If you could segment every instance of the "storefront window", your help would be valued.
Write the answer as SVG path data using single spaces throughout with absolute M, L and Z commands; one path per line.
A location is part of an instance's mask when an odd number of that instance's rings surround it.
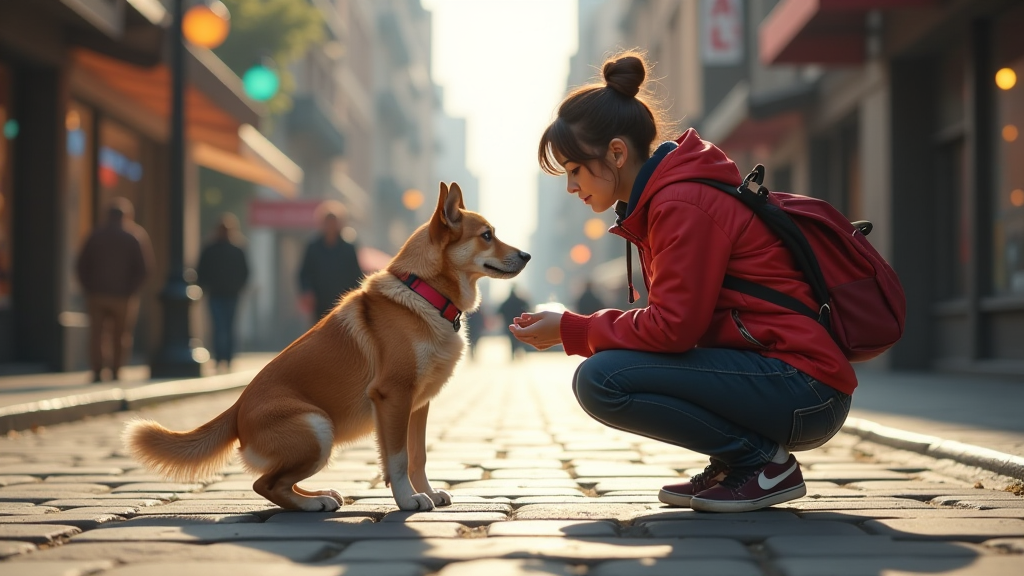
M 73 270 L 75 260 L 93 226 L 94 218 L 94 182 L 93 145 L 95 131 L 94 114 L 91 109 L 72 100 L 65 118 L 67 163 L 66 200 L 65 220 L 67 244 L 65 251 L 66 259 L 66 270 Z M 77 282 L 70 282 L 68 288 L 66 310 L 81 312 L 85 311 L 84 298 Z
M 11 309 L 11 282 L 12 242 L 13 181 L 12 169 L 13 151 L 13 141 L 18 136 L 19 126 L 17 120 L 12 113 L 12 96 L 10 92 L 12 77 L 10 70 L 0 61 L 0 310 Z
M 940 300 L 958 299 L 967 296 L 969 265 L 971 259 L 969 215 L 969 192 L 967 165 L 967 149 L 965 143 L 966 94 L 967 88 L 965 58 L 967 48 L 964 42 L 955 43 L 938 59 L 938 106 L 935 138 L 937 143 L 935 170 L 936 177 L 935 228 L 938 232 L 935 237 L 936 270 L 937 280 L 935 285 L 936 297 Z
M 996 18 L 995 75 L 990 81 L 995 82 L 995 124 L 993 128 L 995 139 L 995 168 L 993 209 L 993 288 L 996 295 L 1024 295 L 1024 36 L 1019 32 L 1024 23 L 1024 5 L 1009 11 L 1005 17 Z
M 102 210 L 112 198 L 119 197 L 128 198 L 138 210 L 141 195 L 141 182 L 143 174 L 142 155 L 142 139 L 135 133 L 111 120 L 104 118 L 100 124 L 100 135 L 97 178 L 99 189 L 97 206 Z

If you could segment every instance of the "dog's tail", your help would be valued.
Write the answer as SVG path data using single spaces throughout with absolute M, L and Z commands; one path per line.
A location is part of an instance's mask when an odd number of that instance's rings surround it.
M 193 481 L 211 477 L 226 465 L 231 457 L 231 451 L 237 437 L 237 403 L 209 422 L 189 432 L 176 432 L 169 430 L 153 420 L 135 419 L 127 423 L 122 435 L 123 442 L 131 456 L 151 470 L 176 481 Z

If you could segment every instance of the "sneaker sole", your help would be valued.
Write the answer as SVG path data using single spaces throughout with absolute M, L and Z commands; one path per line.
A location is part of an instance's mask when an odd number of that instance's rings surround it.
M 659 501 L 670 506 L 685 508 L 690 508 L 693 496 L 687 495 L 683 495 L 663 490 L 660 490 L 658 497 Z
M 694 510 L 706 512 L 743 512 L 752 511 L 804 497 L 807 492 L 805 484 L 801 484 L 785 491 L 772 494 L 756 500 L 726 501 L 703 499 L 698 496 L 691 498 L 690 507 Z

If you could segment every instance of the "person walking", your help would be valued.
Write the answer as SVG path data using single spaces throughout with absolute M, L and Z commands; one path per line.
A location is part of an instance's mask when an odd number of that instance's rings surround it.
M 598 295 L 594 291 L 592 282 L 589 280 L 586 282 L 583 290 L 577 299 L 575 312 L 582 315 L 589 315 L 607 307 Z
M 90 327 L 90 361 L 93 382 L 102 382 L 104 369 L 109 366 L 111 380 L 119 380 L 121 366 L 130 358 L 133 344 L 133 333 L 139 305 L 139 293 L 153 266 L 153 255 L 150 240 L 145 230 L 134 222 L 134 207 L 127 198 L 118 197 L 111 200 L 104 224 L 95 228 L 87 238 L 77 258 L 76 274 L 85 295 Z
M 240 295 L 249 278 L 249 269 L 244 249 L 245 238 L 241 235 L 237 217 L 231 213 L 225 213 L 221 217 L 214 231 L 212 240 L 202 249 L 197 267 L 197 283 L 203 290 L 212 322 L 213 338 L 213 355 L 218 371 L 229 371 L 235 352 L 235 318 Z
M 673 141 L 653 145 L 665 126 L 664 114 L 641 91 L 650 72 L 642 54 L 626 53 L 604 62 L 603 82 L 576 88 L 561 102 L 556 119 L 543 132 L 538 151 L 540 165 L 548 174 L 566 174 L 567 190 L 597 213 L 614 208 L 618 219 L 611 231 L 636 247 L 649 299 L 646 307 L 626 311 L 607 309 L 588 316 L 544 311 L 520 315 L 508 328 L 517 338 L 542 350 L 561 343 L 566 353 L 587 357 L 574 373 L 573 390 L 584 411 L 609 426 L 709 455 L 709 466 L 686 482 L 663 487 L 658 496 L 666 504 L 711 512 L 744 512 L 792 500 L 807 493 L 800 468 L 792 452 L 821 446 L 840 430 L 848 414 L 858 377 L 828 331 L 814 319 L 723 287 L 725 274 L 763 284 L 816 308 L 811 291 L 785 245 L 756 215 L 728 194 L 693 179 L 711 179 L 739 187 L 742 179 L 736 165 L 717 147 L 689 128 Z
M 499 312 L 507 324 L 511 323 L 521 314 L 525 313 L 529 306 L 528 302 L 517 294 L 517 286 L 513 284 L 510 289 L 509 297 L 499 306 Z M 516 360 L 519 351 L 521 350 L 525 353 L 526 348 L 523 342 L 516 338 L 513 334 L 508 334 L 511 350 L 511 359 Z
M 302 308 L 312 315 L 314 324 L 330 312 L 341 295 L 354 288 L 358 287 L 363 275 L 359 264 L 356 245 L 346 240 L 342 234 L 346 224 L 347 212 L 341 203 L 334 201 L 326 201 L 319 206 L 318 210 L 320 226 L 320 233 L 310 241 L 306 248 L 299 274 L 299 281 L 302 294 Z

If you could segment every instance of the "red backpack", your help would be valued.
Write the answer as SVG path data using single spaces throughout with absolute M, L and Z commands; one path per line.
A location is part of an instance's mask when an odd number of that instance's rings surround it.
M 786 244 L 810 286 L 818 304 L 818 310 L 813 310 L 796 298 L 762 285 L 727 275 L 723 286 L 776 304 L 811 317 L 825 326 L 850 362 L 871 360 L 895 344 L 903 334 L 906 309 L 905 295 L 896 273 L 865 237 L 873 227 L 868 221 L 851 222 L 826 201 L 806 196 L 770 191 L 762 185 L 765 169 L 759 163 L 738 188 L 713 180 L 694 180 L 727 192 L 752 209 Z M 747 187 L 752 181 L 759 186 L 756 192 Z

